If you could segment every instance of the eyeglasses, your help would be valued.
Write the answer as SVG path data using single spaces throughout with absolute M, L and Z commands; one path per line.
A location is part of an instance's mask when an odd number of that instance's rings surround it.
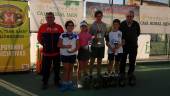
M 73 25 L 67 25 L 70 26 L 75 26 Z
M 130 15 L 126 16 L 129 18 L 134 17 L 132 16 L 128 16 Z
M 55 17 L 51 15 L 47 15 L 49 16 L 46 16 L 46 18 L 55 18 Z
M 102 15 L 98 15 L 95 17 L 102 17 Z

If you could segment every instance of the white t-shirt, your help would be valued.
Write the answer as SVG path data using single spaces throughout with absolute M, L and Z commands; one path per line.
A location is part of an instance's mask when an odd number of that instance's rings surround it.
M 114 31 L 110 32 L 109 33 L 109 43 L 112 48 L 114 48 L 116 43 L 119 44 L 123 43 L 122 42 L 122 32 L 118 30 L 119 31 L 112 32 Z M 123 53 L 123 49 L 121 46 L 120 48 L 116 50 L 115 55 L 117 55 L 119 53 Z M 114 53 L 111 51 L 113 50 L 109 48 L 108 51 L 109 54 Z
M 79 36 L 75 33 L 74 32 L 70 35 L 66 32 L 65 32 L 60 35 L 60 39 L 62 39 L 63 43 L 62 41 L 63 45 L 71 45 L 73 46 L 69 49 L 73 49 L 76 48 L 76 42 L 79 38 Z M 76 55 L 77 53 L 77 51 L 72 53 L 70 53 L 68 52 L 69 48 L 60 48 L 60 55 L 70 56 L 71 55 Z

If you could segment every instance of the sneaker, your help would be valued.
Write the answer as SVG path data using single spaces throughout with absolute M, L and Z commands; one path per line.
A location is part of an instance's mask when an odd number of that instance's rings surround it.
M 78 88 L 82 88 L 83 87 L 82 84 L 79 83 L 77 86 Z
M 68 90 L 74 91 L 76 88 L 73 82 L 71 81 L 69 81 L 68 86 Z
M 68 84 L 62 84 L 59 88 L 59 89 L 61 92 L 65 92 L 68 88 Z
M 84 76 L 82 82 L 79 84 L 83 84 L 82 85 L 84 89 L 89 89 L 91 87 L 92 81 L 92 75 L 91 77 L 87 75 L 88 76 Z
M 115 77 L 119 77 L 119 74 L 117 73 L 114 74 Z
M 125 85 L 125 80 L 121 80 L 120 79 L 119 84 L 120 87 L 124 87 Z
M 42 88 L 40 89 L 44 90 L 48 89 L 48 85 L 46 84 L 42 84 Z
M 77 81 L 77 88 L 82 88 L 82 83 L 79 81 Z
M 54 84 L 56 87 L 60 87 L 61 85 L 59 81 L 57 83 L 55 80 Z
M 136 84 L 136 79 L 135 75 L 131 74 L 133 75 L 129 75 L 128 78 L 128 84 L 131 86 L 135 86 Z
M 119 80 L 119 85 L 120 87 L 124 87 L 125 85 L 125 80 L 126 82 L 125 77 L 124 75 L 120 75 Z

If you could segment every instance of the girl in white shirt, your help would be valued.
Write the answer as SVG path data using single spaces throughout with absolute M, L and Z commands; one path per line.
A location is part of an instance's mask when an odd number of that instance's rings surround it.
M 67 32 L 62 33 L 60 36 L 58 44 L 58 47 L 60 47 L 61 62 L 62 62 L 64 68 L 64 72 L 62 85 L 60 89 L 61 91 L 72 90 L 75 88 L 73 83 L 72 81 L 73 67 L 75 62 L 76 64 L 76 59 L 77 51 L 79 47 L 79 38 L 77 34 L 73 32 L 74 26 L 74 25 L 73 21 L 67 21 L 65 25 L 66 31 Z

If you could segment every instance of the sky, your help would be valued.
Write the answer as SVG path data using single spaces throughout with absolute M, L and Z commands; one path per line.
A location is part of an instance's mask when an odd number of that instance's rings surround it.
M 108 3 L 109 3 L 109 0 L 87 0 L 85 1 L 95 2 Z M 157 1 L 163 3 L 168 4 L 168 0 L 143 0 L 146 1 Z M 114 4 L 123 4 L 123 0 L 113 0 L 114 2 Z M 126 1 L 127 1 L 128 0 L 126 0 Z
M 167 5 L 168 1 L 169 0 L 145 0 L 148 1 L 156 1 L 164 3 L 166 3 Z
M 85 1 L 95 2 L 108 3 L 109 3 L 109 0 L 87 0 Z M 122 4 L 123 2 L 123 0 L 113 0 L 114 2 L 114 4 Z

